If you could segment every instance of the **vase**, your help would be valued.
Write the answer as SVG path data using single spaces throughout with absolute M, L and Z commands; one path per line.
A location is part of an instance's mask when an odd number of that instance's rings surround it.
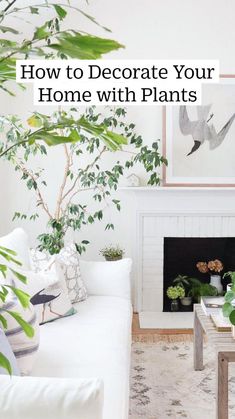
M 211 275 L 210 278 L 210 285 L 211 285 L 217 288 L 218 294 L 222 294 L 223 288 L 221 281 L 221 276 L 219 275 Z
M 171 311 L 174 312 L 179 311 L 179 303 L 177 299 L 173 299 L 175 300 L 172 300 L 171 305 Z

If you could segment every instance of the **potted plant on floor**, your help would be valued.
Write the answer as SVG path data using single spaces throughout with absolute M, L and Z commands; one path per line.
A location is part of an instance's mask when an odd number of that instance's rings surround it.
M 179 301 L 178 303 L 179 298 L 181 298 L 185 297 L 185 292 L 184 288 L 178 285 L 174 286 L 172 286 L 168 287 L 167 292 L 167 294 L 168 298 L 172 300 L 171 305 L 171 311 L 174 312 L 179 310 Z
M 181 304 L 184 306 L 190 306 L 192 303 L 192 288 L 201 284 L 199 280 L 195 278 L 192 278 L 186 275 L 179 275 L 173 280 L 173 284 L 177 285 L 183 288 L 185 292 L 185 296 L 180 299 Z
M 125 252 L 122 248 L 119 247 L 119 245 L 113 246 L 111 245 L 101 249 L 100 254 L 105 257 L 106 261 L 116 261 L 122 259 Z

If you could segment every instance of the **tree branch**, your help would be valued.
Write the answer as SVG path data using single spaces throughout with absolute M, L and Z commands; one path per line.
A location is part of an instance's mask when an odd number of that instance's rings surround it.
M 37 179 L 34 175 L 32 175 L 34 174 L 24 167 L 22 163 L 17 161 L 17 163 L 23 173 L 30 177 L 33 181 L 36 186 L 36 187 L 35 191 L 38 197 L 38 201 L 39 203 L 47 214 L 50 219 L 54 218 L 53 217 L 49 210 L 47 205 L 38 186 Z
M 63 201 L 64 190 L 67 182 L 68 176 L 68 172 L 72 163 L 71 160 L 71 155 L 68 151 L 68 148 L 66 144 L 63 144 L 64 149 L 66 158 L 65 168 L 64 170 L 64 174 L 57 201 L 55 215 L 55 219 L 59 220 L 58 219 L 60 218 L 61 210 L 61 205 Z

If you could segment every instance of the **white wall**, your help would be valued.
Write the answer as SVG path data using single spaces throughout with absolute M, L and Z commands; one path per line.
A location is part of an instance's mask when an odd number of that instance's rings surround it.
M 85 2 L 81 2 L 81 7 L 96 18 L 99 22 L 111 28 L 113 38 L 124 44 L 126 48 L 110 54 L 110 58 L 135 59 L 171 59 L 175 58 L 194 59 L 219 59 L 222 73 L 235 73 L 235 62 L 234 47 L 235 31 L 234 26 L 235 4 L 234 0 L 180 0 L 176 1 L 172 0 L 91 0 L 88 7 Z M 124 205 L 121 214 L 110 212 L 110 218 L 116 222 L 116 231 L 103 233 L 103 228 L 102 224 L 97 224 L 88 229 L 82 238 L 89 238 L 92 243 L 86 257 L 91 258 L 97 258 L 99 249 L 106 243 L 118 243 L 125 247 L 128 255 L 134 255 L 135 233 L 135 213 L 138 208 L 134 196 L 127 192 L 119 192 Z M 28 211 L 32 205 L 31 195 L 24 189 L 24 185 L 19 182 L 16 173 L 6 164 L 0 161 L 1 190 L 0 207 L 0 234 L 5 233 L 17 224 L 10 221 L 15 210 Z M 135 122 L 138 130 L 143 136 L 147 144 L 158 138 L 161 138 L 161 107 L 128 107 L 128 119 Z M 17 94 L 16 98 L 10 98 L 4 94 L 0 95 L 1 107 L 1 112 L 17 112 L 25 119 L 33 109 L 31 90 Z M 48 192 L 49 203 L 53 204 L 54 197 L 63 156 L 59 148 L 50 151 L 50 159 L 47 164 L 48 168 L 48 181 L 50 185 Z M 111 36 L 81 16 L 73 13 L 70 17 L 71 26 L 84 29 L 100 36 Z M 42 217 L 36 224 L 21 223 L 28 230 L 33 244 L 37 235 L 45 229 L 45 218 Z M 143 184 L 145 180 L 142 172 L 137 171 L 143 178 Z

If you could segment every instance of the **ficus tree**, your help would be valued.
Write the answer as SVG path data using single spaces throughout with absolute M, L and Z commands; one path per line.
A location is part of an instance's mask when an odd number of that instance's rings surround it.
M 151 147 L 144 145 L 142 137 L 135 132 L 135 125 L 126 121 L 126 111 L 122 108 L 106 108 L 104 114 L 91 107 L 81 114 L 75 107 L 68 111 L 58 111 L 49 116 L 41 113 L 35 112 L 28 120 L 28 126 L 24 126 L 15 116 L 2 117 L 0 121 L 0 128 L 4 134 L 0 143 L 0 152 L 14 167 L 20 174 L 22 180 L 35 197 L 35 211 L 30 215 L 17 210 L 14 215 L 14 219 L 27 219 L 36 220 L 43 212 L 47 215 L 48 221 L 47 231 L 39 235 L 39 250 L 46 250 L 51 254 L 58 253 L 64 245 L 64 239 L 69 230 L 79 232 L 86 225 L 92 224 L 105 218 L 105 209 L 113 204 L 119 211 L 121 207 L 120 201 L 115 196 L 119 182 L 125 171 L 140 163 L 149 174 L 149 185 L 155 185 L 159 183 L 158 167 L 167 162 L 158 150 L 159 145 L 158 141 L 153 142 Z M 51 136 L 56 136 L 57 129 L 60 134 L 58 141 L 64 142 L 60 146 L 64 155 L 64 167 L 59 166 L 63 173 L 62 180 L 50 179 L 43 163 L 47 157 L 48 147 L 51 143 Z M 54 204 L 47 202 L 45 196 L 45 189 L 52 180 L 53 188 L 59 191 Z M 79 234 L 80 239 L 76 244 L 79 253 L 85 250 L 88 241 Z M 41 155 L 40 161 L 41 167 L 34 170 L 33 160 L 37 154 Z M 89 203 L 91 198 L 94 203 L 94 207 L 86 203 L 87 193 L 84 199 L 84 192 L 89 192 Z M 114 229 L 114 224 L 109 222 L 105 224 L 105 229 Z M 106 154 L 112 154 L 111 159 L 106 159 Z M 41 138 L 44 138 L 44 143 L 40 142 Z M 112 164 L 106 161 L 112 160 Z
M 111 39 L 97 37 L 77 29 L 70 29 L 67 25 L 67 17 L 70 11 L 81 14 L 94 23 L 98 24 L 94 18 L 90 16 L 77 6 L 77 1 L 69 0 L 63 4 L 40 0 L 33 1 L 11 0 L 0 0 L 0 89 L 12 96 L 18 93 L 18 87 L 14 84 L 16 60 L 32 58 L 51 59 L 55 58 L 60 59 L 74 58 L 79 59 L 95 59 L 100 58 L 106 53 L 122 47 L 119 43 Z M 14 139 L 15 143 L 11 142 L 11 152 L 2 145 L 1 158 L 5 153 L 8 159 L 18 147 L 27 147 L 27 141 L 29 147 L 43 153 L 43 143 L 54 145 L 77 141 L 71 130 L 69 135 L 61 133 L 60 129 L 67 127 L 53 127 L 53 120 L 48 117 L 47 122 L 36 132 L 25 131 L 16 129 L 18 133 Z M 4 279 L 8 273 L 24 283 L 27 279 L 12 268 L 12 264 L 21 265 L 12 249 L 0 248 L 0 275 L 4 278 L 0 283 L 0 308 L 5 301 L 9 292 L 13 292 L 22 305 L 27 308 L 29 301 L 29 296 L 17 288 L 11 288 L 4 283 Z M 22 327 L 30 338 L 33 334 L 33 329 L 16 313 L 10 313 Z M 6 357 L 0 351 L 0 365 L 11 374 L 11 366 Z M 12 125 L 21 126 L 19 117 L 10 117 Z M 7 328 L 7 323 L 1 311 L 0 322 L 3 328 Z M 33 26 L 32 22 L 35 18 L 40 23 Z M 30 36 L 25 34 L 27 28 L 31 32 Z M 106 31 L 110 31 L 106 27 L 102 27 Z M 106 139 L 109 140 L 109 132 Z M 7 142 L 11 139 L 7 137 Z M 35 188 L 35 183 L 31 179 Z M 63 29 L 60 28 L 63 23 Z

